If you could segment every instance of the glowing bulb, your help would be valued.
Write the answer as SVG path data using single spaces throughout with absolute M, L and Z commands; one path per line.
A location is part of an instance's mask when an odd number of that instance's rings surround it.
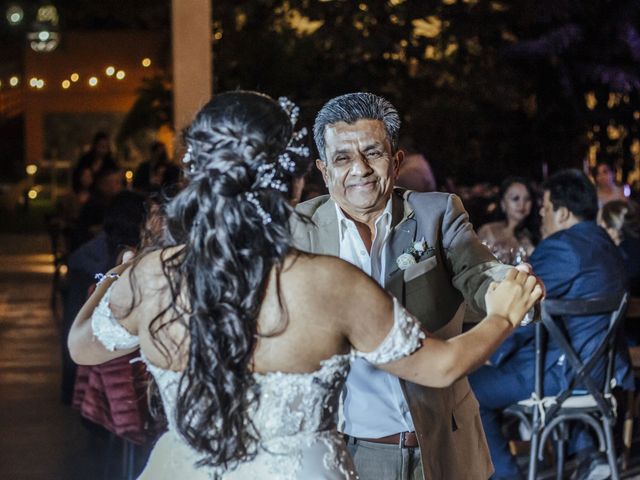
M 28 164 L 30 165 L 27 165 L 25 170 L 28 175 L 35 175 L 38 169 L 37 165 L 33 164 Z
M 46 31 L 42 31 L 38 33 L 38 39 L 43 42 L 46 42 L 51 37 L 50 32 Z
M 127 170 L 125 173 L 125 177 L 127 181 L 131 181 L 133 179 L 134 173 L 132 170 Z
M 115 72 L 115 67 L 111 66 L 110 66 L 105 69 L 106 76 L 113 76 Z
M 120 80 L 124 79 L 126 74 L 125 73 L 123 70 L 119 70 L 116 74 L 116 77 L 119 81 Z
M 16 5 L 11 5 L 7 10 L 6 15 L 8 20 L 11 25 L 16 25 L 22 22 L 24 16 L 24 12 L 22 8 Z
M 32 189 L 28 191 L 28 197 L 32 200 L 36 199 L 38 195 L 38 192 L 34 189 Z
M 89 85 L 92 87 L 93 87 L 97 86 L 98 82 L 98 78 L 94 76 L 92 78 L 91 76 L 89 80 L 88 81 Z
M 36 84 L 36 88 L 41 89 L 44 87 L 45 83 L 43 79 L 38 79 Z
M 36 87 L 38 83 L 38 79 L 36 77 L 32 77 L 29 82 L 30 86 L 32 87 Z
M 70 87 L 71 83 L 69 80 L 65 80 L 61 82 L 63 83 L 61 84 L 63 89 L 68 89 Z
M 142 66 L 146 68 L 152 65 L 150 64 L 152 63 L 150 58 L 144 58 L 141 63 L 142 63 Z
M 77 82 L 79 79 L 79 74 L 77 73 L 72 73 L 70 76 L 70 80 L 73 82 Z
M 12 76 L 9 81 L 10 86 L 15 87 L 19 84 L 19 78 L 16 76 Z

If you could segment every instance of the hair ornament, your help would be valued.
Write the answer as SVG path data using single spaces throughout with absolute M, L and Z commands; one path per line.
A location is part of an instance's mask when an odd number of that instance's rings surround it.
M 182 159 L 182 161 L 188 168 L 189 172 L 193 173 L 195 170 L 195 166 L 193 156 L 193 150 L 191 146 L 188 146 L 187 150 Z
M 264 210 L 262 205 L 253 192 L 249 191 L 244 193 L 244 195 L 248 202 L 252 204 L 257 209 L 258 213 L 261 218 L 264 225 L 268 225 L 272 222 L 272 218 L 270 214 Z
M 286 97 L 280 97 L 278 100 L 279 105 L 289 117 L 293 130 L 291 137 L 284 151 L 277 158 L 275 162 L 261 165 L 258 169 L 255 186 L 259 189 L 271 189 L 282 192 L 288 192 L 288 184 L 281 179 L 287 176 L 282 173 L 291 174 L 296 171 L 296 163 L 291 156 L 296 156 L 305 157 L 309 156 L 309 148 L 302 142 L 308 133 L 306 127 L 295 131 L 295 126 L 299 116 L 299 107 Z

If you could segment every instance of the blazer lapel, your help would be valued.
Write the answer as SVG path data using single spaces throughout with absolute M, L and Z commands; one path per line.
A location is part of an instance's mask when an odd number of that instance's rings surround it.
M 339 233 L 337 216 L 333 200 L 329 199 L 322 206 L 318 208 L 312 217 L 315 227 L 309 230 L 310 251 L 315 253 L 335 256 L 339 256 Z
M 414 217 L 413 210 L 404 197 L 394 191 L 392 209 L 392 223 L 393 227 L 390 236 L 386 249 L 385 268 L 385 284 L 389 281 L 391 276 L 398 270 L 396 263 L 396 259 L 402 254 L 409 245 L 415 241 L 417 226 L 417 222 Z

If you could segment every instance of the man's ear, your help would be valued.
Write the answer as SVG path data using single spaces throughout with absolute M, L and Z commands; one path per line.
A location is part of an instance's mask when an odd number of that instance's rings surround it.
M 327 166 L 324 161 L 320 159 L 316 159 L 315 163 L 317 168 L 321 173 L 325 183 L 325 185 L 328 185 L 327 172 Z
M 397 177 L 399 173 L 399 169 L 405 157 L 405 154 L 403 150 L 398 150 L 394 158 L 394 168 L 395 176 Z
M 559 224 L 563 224 L 567 222 L 570 218 L 571 217 L 571 213 L 567 207 L 561 205 L 555 213 L 557 221 Z

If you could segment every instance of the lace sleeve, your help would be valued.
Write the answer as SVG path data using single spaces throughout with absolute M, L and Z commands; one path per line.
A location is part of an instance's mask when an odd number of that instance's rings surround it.
M 365 353 L 354 350 L 354 355 L 359 358 L 362 358 L 373 364 L 381 364 L 391 362 L 402 358 L 408 356 L 417 350 L 421 345 L 421 340 L 426 337 L 421 328 L 420 322 L 414 317 L 394 298 L 394 324 L 385 338 L 377 348 L 371 352 Z
M 129 349 L 139 345 L 139 341 L 138 337 L 128 332 L 123 326 L 118 323 L 109 307 L 109 301 L 113 284 L 112 284 L 105 293 L 91 316 L 91 323 L 93 334 L 103 345 L 107 350 L 111 351 Z

